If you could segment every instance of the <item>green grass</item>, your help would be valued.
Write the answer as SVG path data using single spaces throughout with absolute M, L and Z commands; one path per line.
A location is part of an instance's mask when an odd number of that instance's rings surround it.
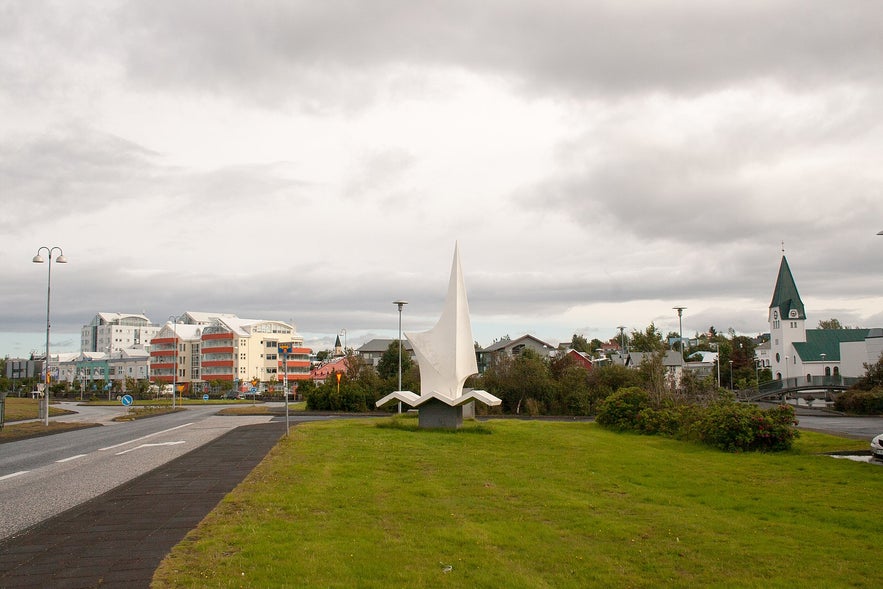
M 575 587 L 876 587 L 880 585 L 879 542 L 882 519 L 877 499 L 883 479 L 881 467 L 822 456 L 818 452 L 866 449 L 867 443 L 805 432 L 790 452 L 775 454 L 732 454 L 663 438 L 611 433 L 593 424 L 505 421 L 470 426 L 483 435 L 413 430 L 405 423 L 379 428 L 377 420 L 349 420 L 300 425 L 166 558 L 154 577 L 154 587 Z
M 38 437 L 66 432 L 81 429 L 101 426 L 96 423 L 74 422 L 65 422 L 51 421 L 47 427 L 42 421 L 31 422 L 7 424 L 0 431 L 0 444 L 4 443 L 17 441 L 29 438 Z
M 43 401 L 40 399 L 35 399 L 20 397 L 13 397 L 7 396 L 4 402 L 5 406 L 4 410 L 5 420 L 7 422 L 17 421 L 31 419 L 37 419 L 39 414 L 39 404 Z M 51 417 L 75 413 L 68 410 L 57 408 L 52 405 L 52 399 L 50 403 L 49 413 Z

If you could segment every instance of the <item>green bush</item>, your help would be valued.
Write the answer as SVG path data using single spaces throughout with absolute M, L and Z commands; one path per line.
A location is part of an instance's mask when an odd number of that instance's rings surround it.
M 868 391 L 851 389 L 843 392 L 835 397 L 834 407 L 836 410 L 851 414 L 864 415 L 874 415 L 883 414 L 883 388 L 876 388 Z
M 375 395 L 366 391 L 356 383 L 344 381 L 344 385 L 338 390 L 337 383 L 326 382 L 325 384 L 311 388 L 308 387 L 304 395 L 307 410 L 321 411 L 364 412 L 374 409 Z
M 693 425 L 693 432 L 700 441 L 725 451 L 735 452 L 742 451 L 780 451 L 789 449 L 798 432 L 792 427 L 795 423 L 793 407 L 782 405 L 765 411 L 754 405 L 727 402 L 713 405 L 707 408 L 700 419 Z
M 619 390 L 608 397 L 601 403 L 596 419 L 597 423 L 611 429 L 623 431 L 640 431 L 639 418 L 641 411 L 649 407 L 650 402 L 648 393 L 639 387 L 627 387 Z
M 680 418 L 679 411 L 674 408 L 665 408 L 661 409 L 645 408 L 638 413 L 637 418 L 637 431 L 649 435 L 661 435 L 676 436 L 680 428 Z
M 765 411 L 754 405 L 738 403 L 734 401 L 723 401 L 707 406 L 692 404 L 655 408 L 651 406 L 649 393 L 637 387 L 629 387 L 618 391 L 606 399 L 601 405 L 596 419 L 597 423 L 610 429 L 621 431 L 632 431 L 648 435 L 664 435 L 701 442 L 722 450 L 731 452 L 758 451 L 780 451 L 789 449 L 798 435 L 793 408 L 784 404 Z

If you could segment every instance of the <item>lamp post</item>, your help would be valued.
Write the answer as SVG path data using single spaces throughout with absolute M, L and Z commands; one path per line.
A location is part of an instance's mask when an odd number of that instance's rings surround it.
M 730 389 L 733 390 L 733 360 L 729 360 L 730 380 Z
M 620 325 L 616 327 L 620 332 L 620 357 L 623 358 L 625 357 L 625 347 L 624 332 L 625 326 Z
M 44 416 L 44 425 L 49 426 L 50 368 L 50 309 L 51 287 L 51 269 L 53 252 L 57 251 L 58 255 L 56 259 L 56 263 L 68 263 L 61 248 L 56 246 L 41 246 L 32 260 L 33 263 L 44 263 L 44 259 L 39 253 L 46 249 L 48 261 L 47 290 L 46 334 L 45 378 L 44 381 L 45 385 L 44 398 L 43 404 L 45 409 Z
M 340 332 L 344 337 L 344 349 L 343 347 L 344 356 L 347 356 L 347 331 L 345 328 L 341 328 Z
M 178 347 L 177 332 L 176 328 L 177 324 L 177 316 L 170 316 L 169 320 L 173 322 L 174 345 L 173 364 L 173 385 L 172 406 L 172 410 L 176 410 L 177 381 L 178 361 Z
M 681 306 L 677 306 L 672 308 L 677 311 L 679 322 L 679 350 L 683 359 L 684 356 L 683 340 L 682 319 L 682 314 L 686 307 Z
M 398 390 L 402 391 L 402 310 L 404 305 L 408 304 L 407 301 L 401 300 L 397 300 L 392 303 L 397 305 L 399 317 L 398 326 L 398 342 L 399 346 L 398 355 Z M 401 413 L 401 401 L 398 402 L 398 413 Z

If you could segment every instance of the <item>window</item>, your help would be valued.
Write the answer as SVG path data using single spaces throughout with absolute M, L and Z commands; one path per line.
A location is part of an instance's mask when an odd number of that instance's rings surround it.
M 777 352 L 775 355 L 776 362 L 779 363 L 780 361 L 780 354 Z

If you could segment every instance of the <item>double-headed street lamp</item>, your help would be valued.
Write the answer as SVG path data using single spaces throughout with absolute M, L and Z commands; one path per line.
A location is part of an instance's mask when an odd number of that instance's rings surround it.
M 401 300 L 397 300 L 392 303 L 397 305 L 399 317 L 398 328 L 399 333 L 398 338 L 399 349 L 398 352 L 398 391 L 402 391 L 402 310 L 404 305 L 408 304 L 407 301 Z M 398 402 L 398 413 L 401 413 L 401 401 Z
M 50 309 L 51 287 L 51 270 L 53 253 L 57 250 L 58 254 L 56 261 L 58 263 L 68 263 L 61 248 L 56 246 L 51 247 L 45 246 L 41 246 L 32 260 L 33 263 L 44 263 L 44 259 L 39 253 L 46 249 L 48 262 L 47 295 L 46 330 L 46 346 L 45 371 L 44 412 L 43 417 L 44 425 L 49 425 L 50 365 Z
M 169 321 L 173 322 L 173 337 L 174 341 L 173 343 L 174 347 L 173 362 L 173 384 L 172 407 L 173 412 L 176 408 L 177 382 L 178 360 L 178 343 L 176 326 L 177 328 L 177 316 L 170 316 Z

